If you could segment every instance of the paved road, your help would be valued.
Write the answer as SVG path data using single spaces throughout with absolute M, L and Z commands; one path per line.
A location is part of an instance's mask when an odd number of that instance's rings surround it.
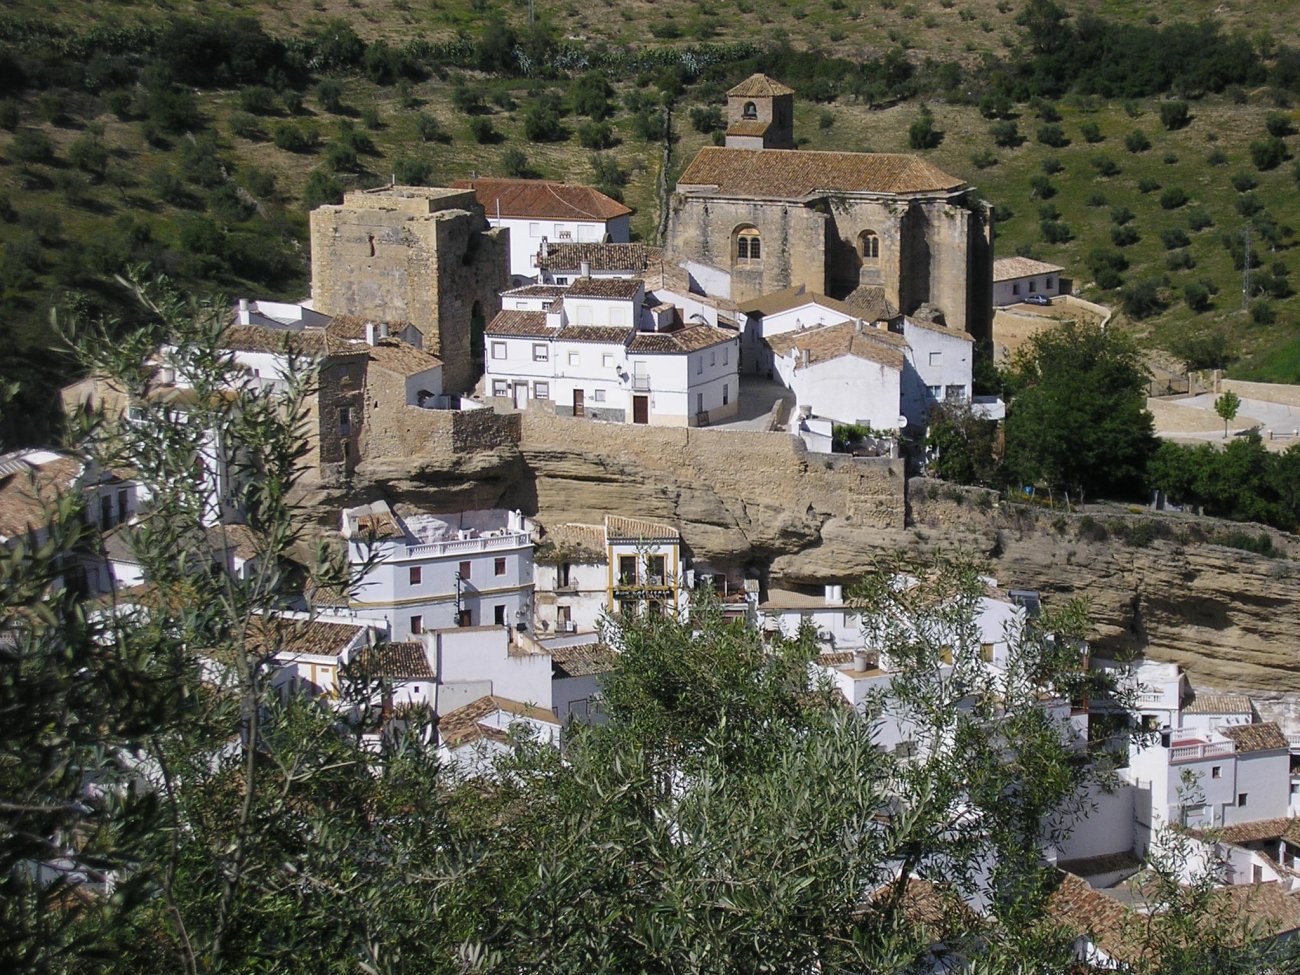
M 1300 430 L 1300 408 L 1256 399 L 1243 398 L 1238 411 L 1239 417 L 1252 417 L 1262 425 L 1261 434 L 1267 440 L 1271 431 L 1275 439 L 1293 441 Z M 1212 392 L 1169 401 L 1183 407 L 1203 410 L 1207 413 L 1205 431 L 1185 432 L 1179 431 L 1176 435 L 1181 438 L 1205 439 L 1210 440 L 1223 439 L 1223 422 L 1214 412 L 1214 402 L 1217 397 Z

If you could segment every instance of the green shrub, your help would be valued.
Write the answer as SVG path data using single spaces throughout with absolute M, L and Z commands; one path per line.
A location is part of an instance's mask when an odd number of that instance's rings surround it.
M 1023 140 L 1019 132 L 1016 122 L 1010 120 L 998 121 L 990 127 L 990 132 L 997 147 L 1012 148 L 1019 146 Z
M 1207 211 L 1202 208 L 1198 207 L 1192 209 L 1187 212 L 1187 216 L 1189 228 L 1194 232 L 1213 226 L 1213 220 Z
M 1160 238 L 1166 249 L 1171 250 L 1188 246 L 1189 239 L 1185 231 L 1180 228 L 1169 228 L 1160 232 Z
M 1265 139 L 1251 142 L 1249 149 L 1253 163 L 1258 170 L 1265 171 L 1274 169 L 1282 163 L 1288 156 L 1287 144 L 1278 136 L 1271 136 Z
M 1185 191 L 1178 187 L 1169 187 L 1161 194 L 1159 202 L 1162 209 L 1169 210 L 1176 209 L 1186 204 L 1189 199 Z
M 933 116 L 928 107 L 922 105 L 918 115 L 909 126 L 908 133 L 909 146 L 912 150 L 921 151 L 935 148 L 943 142 L 944 134 L 942 130 L 937 129 Z
M 1161 184 L 1154 177 L 1146 177 L 1138 181 L 1137 187 L 1139 191 L 1144 194 L 1149 194 L 1159 189 Z
M 319 147 L 319 135 L 315 128 L 310 126 L 304 126 L 291 122 L 283 122 L 275 126 L 272 133 L 272 141 L 276 147 L 286 151 L 302 154 L 313 152 Z
M 1209 166 L 1221 166 L 1226 164 L 1228 160 L 1226 155 L 1221 149 L 1213 149 L 1207 156 L 1206 161 Z
M 1056 148 L 1061 148 L 1068 145 L 1069 141 L 1065 136 L 1061 126 L 1053 123 L 1041 125 L 1037 132 L 1037 140 L 1044 145 Z
M 1100 177 L 1112 177 L 1117 175 L 1122 171 L 1116 162 L 1108 156 L 1104 155 L 1096 155 L 1089 161 Z
M 1122 226 L 1131 222 L 1135 216 L 1132 210 L 1126 206 L 1115 206 L 1111 208 L 1110 215 L 1112 222 L 1118 226 Z
M 1258 187 L 1258 181 L 1252 173 L 1242 171 L 1233 174 L 1230 181 L 1234 189 L 1239 193 L 1245 193 Z
M 1110 235 L 1111 239 L 1115 246 L 1120 247 L 1126 247 L 1135 244 L 1140 240 L 1140 236 L 1137 230 L 1130 225 L 1111 227 Z
M 598 150 L 609 148 L 616 144 L 616 139 L 612 127 L 606 122 L 593 122 L 582 123 L 578 128 L 578 142 L 584 148 Z
M 1196 265 L 1195 259 L 1187 249 L 1177 249 L 1168 254 L 1166 258 L 1166 267 L 1170 270 L 1188 270 L 1194 268 Z
M 469 128 L 474 141 L 479 144 L 489 144 L 496 143 L 500 138 L 490 119 L 480 116 L 470 118 Z
M 1081 124 L 1080 131 L 1086 143 L 1092 144 L 1096 144 L 1104 141 L 1104 137 L 1101 133 L 1099 125 L 1094 122 L 1089 121 Z
M 309 174 L 303 188 L 303 200 L 305 208 L 309 211 L 323 205 L 342 203 L 343 191 L 342 186 L 332 174 L 320 169 L 315 169 Z
M 1179 100 L 1180 101 L 1162 101 L 1159 106 L 1159 113 L 1162 124 L 1166 130 L 1172 131 L 1185 127 L 1190 120 L 1189 106 L 1187 102 Z
M 1127 150 L 1131 153 L 1135 154 L 1145 152 L 1151 148 L 1151 144 L 1149 139 L 1143 131 L 1135 129 L 1125 136 L 1124 143 Z

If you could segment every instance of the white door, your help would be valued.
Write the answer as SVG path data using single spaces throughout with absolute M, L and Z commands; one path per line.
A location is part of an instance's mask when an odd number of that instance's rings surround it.
M 528 387 L 527 383 L 520 382 L 514 384 L 514 404 L 516 408 L 522 410 L 526 408 L 528 397 Z

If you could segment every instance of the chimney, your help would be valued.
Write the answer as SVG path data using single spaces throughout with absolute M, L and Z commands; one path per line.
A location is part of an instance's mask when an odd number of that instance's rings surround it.
M 389 325 L 386 321 L 379 324 L 379 338 L 389 338 Z
M 869 656 L 865 650 L 856 650 L 853 654 L 853 663 L 855 671 L 864 672 L 869 669 Z
M 366 322 L 365 327 L 365 339 L 367 344 L 371 346 L 376 346 L 379 336 L 379 326 L 371 322 Z
M 543 258 L 549 256 L 549 245 L 547 236 L 542 236 L 540 246 L 540 253 Z
M 591 269 L 589 261 L 580 261 L 580 277 L 585 278 L 590 277 L 590 271 Z
M 827 606 L 842 604 L 842 585 L 824 585 L 824 599 Z
M 810 350 L 806 348 L 804 349 L 798 350 L 800 354 L 800 358 L 801 366 L 805 368 L 810 365 Z
M 240 298 L 238 302 L 238 312 L 239 310 L 238 320 L 241 325 L 246 325 L 250 324 L 250 301 L 246 298 Z

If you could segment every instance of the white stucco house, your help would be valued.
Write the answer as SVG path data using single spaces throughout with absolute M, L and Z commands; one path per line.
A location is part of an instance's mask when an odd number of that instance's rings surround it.
M 681 616 L 687 611 L 691 576 L 682 554 L 680 533 L 674 526 L 644 519 L 607 515 L 602 524 L 563 524 L 547 531 L 542 539 L 536 573 L 536 634 L 587 634 L 595 632 L 606 614 L 656 612 Z
M 745 372 L 766 375 L 774 370 L 775 364 L 772 351 L 766 340 L 774 336 L 824 326 L 856 321 L 860 317 L 845 303 L 806 289 L 800 284 L 759 298 L 742 305 L 738 309 L 743 319 L 742 332 L 742 348 Z
M 352 566 L 365 570 L 356 589 L 346 597 L 346 610 L 358 617 L 384 624 L 392 641 L 409 641 L 427 630 L 466 626 L 515 627 L 530 620 L 533 583 L 532 536 L 524 518 L 516 511 L 488 510 L 445 515 L 420 514 L 400 515 L 381 501 L 342 511 L 341 530 Z
M 802 414 L 824 418 L 840 424 L 865 424 L 878 431 L 896 430 L 907 425 L 907 418 L 901 414 L 904 369 L 907 361 L 903 339 L 856 320 L 839 324 L 779 334 L 764 340 L 771 351 L 776 379 L 795 393 L 798 409 Z
M 993 306 L 1000 307 L 1020 303 L 1034 294 L 1050 299 L 1064 293 L 1061 289 L 1061 274 L 1063 267 L 1024 257 L 997 258 L 993 263 Z
M 551 180 L 476 177 L 453 183 L 455 189 L 473 189 L 491 227 L 506 227 L 510 232 L 510 268 L 512 283 L 520 284 L 538 280 L 537 256 L 544 243 L 597 244 L 603 242 L 625 243 L 629 241 L 631 208 L 590 186 Z
M 503 292 L 503 309 L 487 327 L 485 393 L 518 409 L 541 408 L 563 415 L 613 422 L 683 426 L 701 425 L 734 415 L 738 408 L 738 334 L 707 323 L 683 324 L 679 309 L 667 303 L 647 301 L 644 283 L 637 279 L 582 277 L 566 287 L 540 285 Z
M 537 270 L 538 283 L 566 286 L 581 277 L 604 278 L 643 278 L 652 269 L 662 265 L 662 248 L 638 242 L 611 243 L 574 243 L 560 242 L 544 237 L 535 250 L 534 262 Z

